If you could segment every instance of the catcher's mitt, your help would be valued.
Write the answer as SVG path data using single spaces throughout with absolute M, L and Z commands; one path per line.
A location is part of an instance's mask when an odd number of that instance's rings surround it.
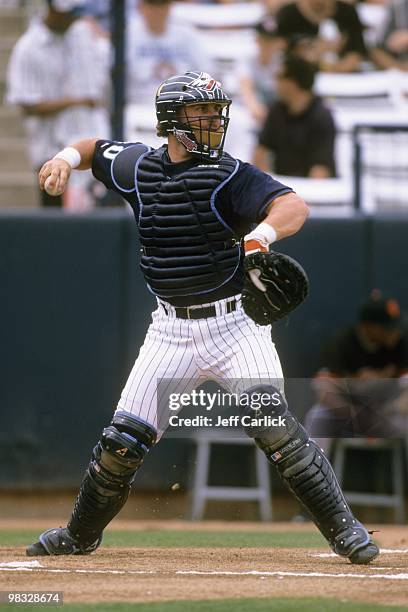
M 259 325 L 267 325 L 284 317 L 304 301 L 309 291 L 309 283 L 306 273 L 298 262 L 289 256 L 272 251 L 268 253 L 258 252 L 247 255 L 244 260 L 245 278 L 242 299 L 243 308 L 247 315 Z M 257 288 L 252 281 L 248 272 L 254 269 L 260 270 L 259 279 L 266 289 L 265 293 Z

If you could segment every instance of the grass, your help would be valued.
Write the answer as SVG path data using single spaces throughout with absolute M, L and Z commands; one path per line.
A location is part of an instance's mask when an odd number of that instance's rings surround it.
M 285 532 L 280 533 L 262 532 L 228 531 L 193 531 L 157 530 L 135 531 L 108 531 L 104 537 L 103 545 L 109 547 L 204 547 L 263 547 L 305 548 L 316 547 L 327 547 L 325 540 L 318 532 L 303 533 Z M 13 530 L 0 530 L 0 546 L 8 547 L 28 545 L 38 539 L 39 532 L 32 530 Z
M 384 606 L 368 603 L 346 601 L 324 598 L 302 598 L 301 600 L 294 598 L 236 599 L 193 601 L 177 601 L 146 603 L 133 603 L 63 604 L 63 606 L 42 606 L 28 605 L 20 606 L 0 605 L 1 610 L 19 609 L 24 610 L 37 610 L 42 609 L 48 612 L 81 612 L 85 610 L 100 612 L 232 612 L 299 612 L 300 608 L 304 612 L 406 612 L 407 607 L 395 606 Z

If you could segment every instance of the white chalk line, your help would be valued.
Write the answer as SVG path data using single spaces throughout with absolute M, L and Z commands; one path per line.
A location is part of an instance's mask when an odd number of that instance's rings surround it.
M 331 573 L 321 572 L 301 572 L 279 571 L 259 571 L 255 570 L 243 571 L 223 571 L 177 570 L 174 572 L 159 572 L 152 570 L 122 570 L 100 569 L 57 569 L 44 567 L 38 560 L 33 561 L 17 561 L 0 563 L 0 571 L 20 571 L 43 573 L 91 574 L 130 575 L 150 575 L 162 573 L 181 575 L 224 576 L 243 576 L 276 577 L 280 578 L 289 577 L 352 578 L 362 579 L 379 578 L 391 580 L 408 580 L 408 573 L 386 574 Z M 380 568 L 373 566 L 366 567 L 376 571 L 388 568 Z
M 384 548 L 386 549 L 380 549 L 380 554 L 406 554 L 408 553 L 408 549 L 388 549 Z M 330 553 L 308 553 L 308 556 L 322 558 L 334 558 L 339 556 L 336 553 L 332 552 Z
M 318 577 L 341 578 L 353 578 L 362 579 L 381 578 L 393 580 L 408 580 L 408 573 L 394 574 L 373 574 L 339 573 L 307 572 L 294 572 L 274 571 L 272 572 L 251 570 L 253 571 L 215 571 L 179 570 L 175 574 L 200 575 L 204 575 L 209 576 L 213 575 L 234 576 L 243 576 L 247 575 L 260 576 L 296 577 Z
M 11 567 L 24 568 L 24 567 L 28 568 L 33 567 L 42 567 L 38 560 L 34 560 L 32 561 L 25 561 L 5 562 L 1 562 L 0 564 L 0 568 Z
M 102 570 L 74 569 L 73 570 L 67 569 L 59 569 L 47 568 L 40 564 L 39 560 L 34 560 L 32 561 L 24 561 L 4 562 L 0 563 L 0 571 L 36 571 L 54 573 L 92 573 L 99 574 L 97 573 L 110 574 L 156 574 L 154 570 L 145 571 L 147 570 Z

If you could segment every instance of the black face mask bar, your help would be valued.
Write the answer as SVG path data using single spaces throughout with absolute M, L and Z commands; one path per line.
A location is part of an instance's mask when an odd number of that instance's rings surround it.
M 174 128 L 173 132 L 178 140 L 184 145 L 189 152 L 199 154 L 214 160 L 219 159 L 222 154 L 229 122 L 229 109 L 227 105 L 223 110 L 224 115 L 199 116 L 189 119 L 186 117 L 181 121 L 177 122 L 177 127 Z

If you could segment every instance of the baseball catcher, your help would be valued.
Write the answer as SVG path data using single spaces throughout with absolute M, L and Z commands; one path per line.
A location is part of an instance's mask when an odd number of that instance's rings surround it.
M 282 420 L 278 427 L 254 428 L 249 426 L 246 431 L 277 469 L 289 489 L 306 508 L 334 551 L 354 563 L 366 564 L 376 557 L 378 550 L 364 526 L 355 519 L 342 494 L 330 463 L 288 408 L 283 393 L 283 372 L 271 335 L 270 323 L 288 314 L 307 296 L 307 277 L 298 263 L 279 253 L 269 251 L 269 245 L 299 231 L 307 218 L 308 206 L 293 190 L 250 164 L 236 160 L 224 151 L 231 101 L 219 82 L 206 73 L 189 72 L 166 79 L 156 93 L 157 134 L 167 139 L 167 144 L 157 149 L 138 143 L 91 139 L 72 144 L 46 163 L 40 171 L 40 187 L 63 192 L 73 168 L 81 170 L 92 168 L 95 177 L 124 197 L 134 210 L 141 246 L 140 266 L 148 287 L 158 300 L 147 336 L 125 385 L 112 419 L 96 443 L 67 527 L 46 530 L 27 550 L 28 555 L 90 554 L 100 546 L 103 531 L 125 503 L 138 470 L 167 427 L 158 411 L 158 379 L 177 381 L 179 391 L 187 394 L 206 379 L 217 379 L 228 391 L 243 386 L 251 398 L 260 389 L 271 396 L 280 392 L 280 407 L 271 407 Z

